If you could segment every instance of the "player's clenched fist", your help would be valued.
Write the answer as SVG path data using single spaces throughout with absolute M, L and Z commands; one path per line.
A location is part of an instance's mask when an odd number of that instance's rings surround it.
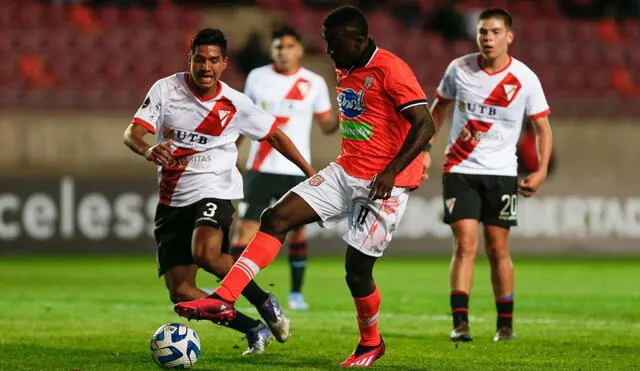
M 369 198 L 372 200 L 381 199 L 386 200 L 391 196 L 392 190 L 394 186 L 395 176 L 392 172 L 384 171 L 374 176 L 368 188 L 370 188 Z
M 148 148 L 144 153 L 144 157 L 149 161 L 163 166 L 167 166 L 173 162 L 174 158 L 171 153 L 171 140 L 166 142 L 155 145 Z

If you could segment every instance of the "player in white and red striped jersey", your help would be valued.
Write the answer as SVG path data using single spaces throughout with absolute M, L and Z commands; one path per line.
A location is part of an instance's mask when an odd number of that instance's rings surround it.
M 245 86 L 245 93 L 257 105 L 276 117 L 279 128 L 290 137 L 307 161 L 311 161 L 311 148 L 310 144 L 312 125 L 315 118 L 324 134 L 334 133 L 338 129 L 337 116 L 332 110 L 327 85 L 323 77 L 303 67 L 301 63 L 303 52 L 300 35 L 293 29 L 285 26 L 275 30 L 272 35 L 271 54 L 274 63 L 253 69 L 248 75 Z M 304 174 L 292 163 L 279 153 L 267 142 L 252 141 L 245 174 L 245 197 L 239 205 L 239 232 L 233 243 L 233 255 L 239 257 L 258 230 L 261 212 L 283 196 L 292 188 L 304 179 Z M 308 253 L 304 226 L 300 226 L 289 233 L 289 261 L 291 276 L 291 287 L 288 303 L 291 310 L 305 310 L 309 308 L 302 294 L 302 286 Z
M 243 198 L 242 178 L 236 167 L 237 149 L 235 142 L 240 135 L 267 142 L 292 161 L 309 177 L 314 171 L 289 138 L 278 128 L 276 119 L 252 103 L 248 97 L 219 80 L 228 62 L 226 55 L 226 39 L 219 29 L 204 29 L 197 33 L 192 42 L 189 55 L 189 70 L 159 80 L 154 84 L 125 132 L 125 145 L 158 166 L 159 200 L 155 218 L 155 234 L 159 275 L 163 275 L 172 301 L 192 300 L 207 296 L 206 292 L 196 287 L 195 281 L 197 269 L 202 268 L 222 279 L 234 263 L 230 254 L 229 231 L 235 210 L 231 200 Z M 252 282 L 242 293 L 256 308 L 278 340 L 285 341 L 289 335 L 288 322 L 275 298 Z M 259 321 L 242 315 L 226 325 L 246 334 L 250 347 L 244 354 L 262 353 L 272 336 L 268 328 Z M 157 134 L 157 145 L 149 145 L 143 137 L 148 133 Z
M 526 197 L 533 195 L 546 177 L 552 146 L 552 137 L 548 117 L 550 111 L 538 77 L 524 64 L 508 54 L 508 47 L 514 39 L 511 16 L 503 9 L 494 8 L 482 11 L 477 22 L 477 42 L 480 52 L 464 56 L 452 61 L 437 89 L 436 98 L 431 109 L 435 121 L 439 126 L 453 104 L 453 122 L 446 151 L 443 180 L 444 221 L 451 226 L 454 242 L 454 248 L 450 272 L 451 293 L 450 298 L 454 326 L 449 337 L 455 341 L 470 341 L 468 310 L 469 293 L 472 285 L 474 260 L 477 251 L 479 222 L 483 224 L 486 252 L 491 266 L 493 290 L 496 299 L 497 317 L 497 330 L 494 340 L 509 340 L 515 338 L 512 321 L 514 284 L 508 239 L 510 227 L 517 225 L 517 188 Z M 540 164 L 536 171 L 528 175 L 518 183 L 516 149 L 524 116 L 531 120 L 536 129 L 540 151 Z

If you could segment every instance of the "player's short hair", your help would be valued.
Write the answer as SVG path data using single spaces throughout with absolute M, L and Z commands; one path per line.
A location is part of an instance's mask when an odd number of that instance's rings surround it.
M 290 36 L 294 38 L 298 41 L 300 42 L 301 41 L 301 37 L 299 33 L 294 29 L 288 26 L 283 26 L 276 29 L 272 32 L 272 40 L 279 39 L 283 37 L 284 36 Z
M 219 46 L 222 52 L 222 56 L 226 56 L 227 41 L 222 31 L 218 29 L 207 28 L 199 31 L 194 37 L 191 42 L 190 50 L 193 55 L 196 51 L 197 47 L 203 45 L 212 45 Z
M 323 21 L 323 27 L 327 29 L 349 26 L 354 28 L 357 32 L 359 36 L 368 37 L 368 24 L 362 11 L 355 7 L 351 6 L 344 6 L 334 10 L 325 17 Z
M 498 18 L 503 20 L 507 29 L 512 29 L 512 17 L 509 12 L 504 9 L 500 8 L 490 8 L 484 10 L 480 13 L 478 17 L 478 21 L 487 19 L 492 18 Z

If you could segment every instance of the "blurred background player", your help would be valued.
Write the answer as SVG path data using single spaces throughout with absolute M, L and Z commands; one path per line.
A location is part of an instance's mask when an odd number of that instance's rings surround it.
M 124 141 L 129 148 L 158 166 L 159 200 L 155 217 L 155 235 L 157 246 L 158 273 L 164 277 L 172 302 L 197 299 L 208 294 L 195 286 L 196 273 L 199 267 L 220 278 L 224 277 L 234 263 L 229 251 L 229 231 L 235 210 L 230 200 L 243 198 L 242 179 L 236 167 L 237 153 L 235 142 L 241 133 L 253 139 L 267 142 L 294 162 L 309 176 L 314 171 L 286 135 L 278 129 L 276 119 L 256 106 L 243 94 L 231 88 L 219 79 L 227 65 L 226 40 L 221 31 L 216 29 L 203 29 L 194 36 L 190 47 L 188 72 L 175 74 L 159 80 L 154 84 L 125 132 Z M 250 348 L 243 354 L 260 354 L 272 338 L 269 328 L 279 341 L 286 341 L 289 331 L 289 323 L 274 296 L 262 290 L 255 282 L 251 282 L 242 293 L 256 308 L 269 327 L 240 313 L 228 326 L 245 334 Z M 157 134 L 157 145 L 149 145 L 143 137 L 148 133 Z
M 450 335 L 451 341 L 472 341 L 469 327 L 468 306 L 478 242 L 478 225 L 482 222 L 487 256 L 491 267 L 491 276 L 497 311 L 497 331 L 493 340 L 513 340 L 514 275 L 509 249 L 509 229 L 517 224 L 517 190 L 526 197 L 532 196 L 546 178 L 551 154 L 552 136 L 548 118 L 550 111 L 540 81 L 534 72 L 521 62 L 508 54 L 508 48 L 514 38 L 511 15 L 503 9 L 494 8 L 481 11 L 477 23 L 477 45 L 480 52 L 458 58 L 451 62 L 437 88 L 436 97 L 431 109 L 435 121 L 439 127 L 453 104 L 454 114 L 446 154 L 443 179 L 444 221 L 450 225 L 453 234 L 454 248 L 450 269 L 450 300 L 454 327 Z M 539 166 L 518 183 L 517 172 L 516 144 L 520 135 L 524 115 L 533 123 L 539 143 Z
M 245 86 L 245 93 L 257 105 L 276 117 L 280 129 L 290 137 L 307 161 L 311 162 L 310 143 L 312 124 L 315 115 L 323 133 L 327 134 L 335 132 L 338 128 L 337 121 L 332 111 L 327 85 L 323 77 L 301 66 L 303 51 L 300 35 L 291 27 L 283 27 L 274 31 L 272 36 L 271 53 L 273 64 L 262 66 L 251 71 L 248 76 Z M 246 168 L 245 183 L 245 198 L 239 205 L 239 216 L 241 220 L 238 234 L 233 244 L 233 255 L 239 257 L 248 243 L 258 230 L 261 212 L 305 178 L 301 170 L 279 153 L 275 152 L 269 143 L 252 141 Z M 288 300 L 289 307 L 294 310 L 307 310 L 308 306 L 303 297 L 302 288 L 308 253 L 304 226 L 300 226 L 292 231 L 289 237 L 289 261 L 291 276 L 291 290 Z
M 345 258 L 346 280 L 355 304 L 360 338 L 355 350 L 341 365 L 368 367 L 385 354 L 385 344 L 378 330 L 378 319 L 381 296 L 373 278 L 373 266 L 389 244 L 406 208 L 410 191 L 420 186 L 424 158 L 420 153 L 436 131 L 428 107 L 426 97 L 411 68 L 398 57 L 384 49 L 380 49 L 368 35 L 368 25 L 364 15 L 355 7 L 342 7 L 333 11 L 324 19 L 322 33 L 327 45 L 327 52 L 335 64 L 338 81 L 337 92 L 340 109 L 341 143 L 342 149 L 339 157 L 313 177 L 298 184 L 273 206 L 262 213 L 259 231 L 216 291 L 209 297 L 178 303 L 174 308 L 179 315 L 191 319 L 232 320 L 235 316 L 234 304 L 245 286 L 261 270 L 273 261 L 281 247 L 287 232 L 301 225 L 316 222 L 329 226 L 346 218 L 349 222 L 349 228 L 343 238 L 348 245 Z

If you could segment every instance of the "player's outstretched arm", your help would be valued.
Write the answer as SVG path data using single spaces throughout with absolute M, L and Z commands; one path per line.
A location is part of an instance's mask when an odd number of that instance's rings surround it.
M 538 170 L 530 174 L 520 181 L 520 193 L 526 197 L 532 196 L 546 178 L 552 151 L 552 133 L 549 121 L 547 116 L 533 119 L 532 122 L 534 126 L 538 142 L 539 152 L 539 165 Z
M 308 177 L 314 175 L 316 172 L 297 149 L 297 148 L 286 134 L 279 129 L 276 129 L 266 140 L 279 152 L 292 162 L 298 166 Z
M 430 142 L 436 131 L 434 122 L 427 104 L 419 104 L 407 108 L 401 111 L 411 125 L 410 129 L 399 152 L 392 160 L 383 171 L 374 178 L 370 186 L 371 190 L 369 196 L 372 199 L 386 199 L 391 195 L 391 191 L 394 185 L 396 175 L 405 169 L 424 149 L 426 145 Z
M 161 165 L 168 165 L 174 160 L 170 150 L 170 142 L 168 142 L 151 146 L 144 140 L 144 136 L 149 133 L 148 129 L 141 125 L 140 125 L 131 122 L 125 131 L 123 139 L 126 146 L 130 148 L 135 153 L 144 157 L 149 161 Z

